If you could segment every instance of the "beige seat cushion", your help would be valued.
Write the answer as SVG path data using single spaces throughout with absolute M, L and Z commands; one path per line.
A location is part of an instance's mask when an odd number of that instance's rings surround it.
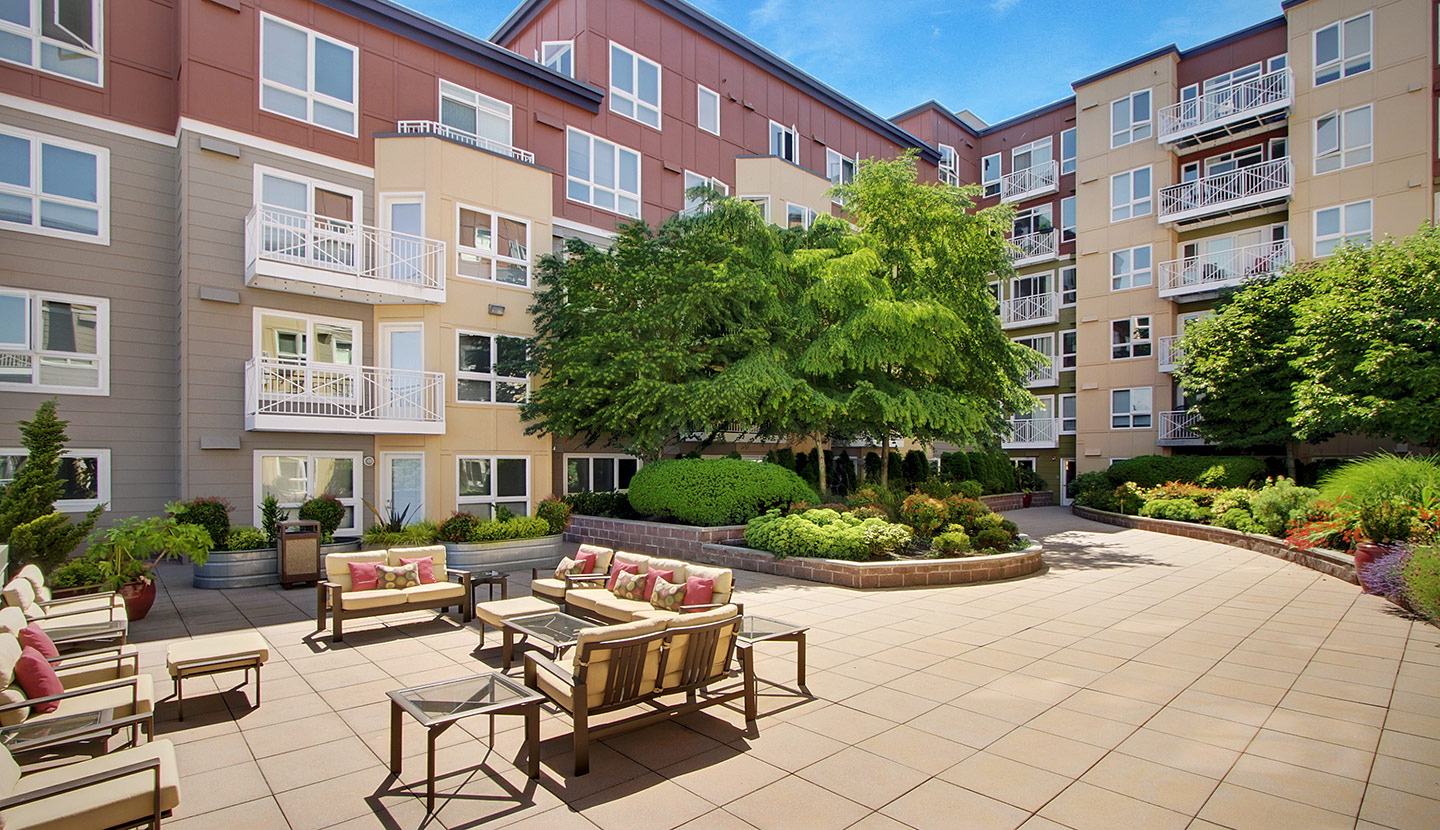
M 738 609 L 733 605 L 726 605 L 720 608 L 689 614 L 681 614 L 666 620 L 667 630 L 672 632 L 665 676 L 662 688 L 673 688 L 679 685 L 682 678 L 682 672 L 691 644 L 691 636 L 685 633 L 686 629 L 732 619 L 732 624 L 722 627 L 710 661 L 709 679 L 716 682 L 727 675 L 727 660 L 739 621 L 737 615 Z
M 65 668 L 65 664 L 61 663 L 56 666 L 57 674 L 65 688 L 72 688 L 104 682 L 135 675 L 138 649 L 135 645 L 120 646 L 118 662 L 112 655 L 106 655 L 107 659 L 104 663 L 77 668 Z
M 613 556 L 612 565 L 615 563 L 629 563 L 638 565 L 640 574 L 646 573 L 651 557 L 624 551 L 616 551 Z
M 4 585 L 3 592 L 4 600 L 7 606 L 19 608 L 28 618 L 33 619 L 45 616 L 45 610 L 36 604 L 38 597 L 34 584 L 28 580 L 17 576 Z
M 459 601 L 468 601 L 462 584 L 446 581 L 439 581 L 432 583 L 412 586 L 403 590 L 407 604 L 419 604 L 452 599 Z
M 689 565 L 687 575 L 713 580 L 714 584 L 712 599 L 712 603 L 727 603 L 731 600 L 733 591 L 733 573 L 730 569 L 699 565 Z
M 404 591 L 391 589 L 370 589 L 372 590 L 341 592 L 341 606 L 343 610 L 351 611 L 393 606 L 403 606 L 406 602 L 406 597 Z
M 327 554 L 324 559 L 326 581 L 342 586 L 342 592 L 350 592 L 353 586 L 350 578 L 349 563 L 387 563 L 388 559 L 386 550 L 363 551 Z
M 572 589 L 565 594 L 565 602 L 574 608 L 587 611 L 597 612 L 598 603 L 606 599 L 614 599 L 613 595 L 603 588 L 585 588 L 581 589 Z
M 566 592 L 566 585 L 563 580 L 551 578 L 532 579 L 531 586 L 532 593 L 562 600 Z
M 646 609 L 635 611 L 632 615 L 633 620 L 649 619 L 666 620 L 680 616 L 680 612 L 654 608 L 653 606 Z
M 86 686 L 66 690 L 83 693 L 61 700 L 56 711 L 43 714 L 32 714 L 29 709 L 19 709 L 0 713 L 0 725 L 10 726 L 20 723 L 44 722 L 49 720 L 92 712 L 110 710 L 116 718 L 154 711 L 154 687 L 151 675 L 141 674 L 136 677 L 134 690 L 128 684 L 122 687 L 85 693 Z M 27 699 L 19 685 L 12 685 L 0 693 L 0 701 L 6 704 Z
M 440 581 L 445 579 L 446 562 L 446 550 L 443 544 L 417 547 L 391 548 L 388 552 L 388 563 L 392 566 L 399 566 L 402 559 L 419 559 L 428 557 L 432 559 L 433 569 L 436 580 Z
M 615 553 L 613 549 L 590 544 L 581 544 L 577 550 L 577 554 L 594 554 L 596 558 L 596 564 L 591 574 L 607 574 Z
M 44 617 L 30 620 L 40 624 L 41 628 L 49 632 L 58 632 L 63 635 L 63 629 L 74 627 L 97 625 L 107 625 L 126 622 L 125 614 L 112 609 L 87 611 L 72 615 Z
M 476 614 L 484 623 L 497 628 L 501 626 L 503 620 L 509 618 L 556 611 L 555 605 L 532 596 L 524 596 L 514 598 L 477 603 L 475 610 Z
M 609 676 L 611 651 L 598 644 L 656 633 L 664 630 L 666 624 L 661 620 L 639 620 L 634 622 L 582 629 L 577 635 L 577 642 L 572 659 L 559 665 L 574 672 L 583 653 L 588 655 L 588 667 L 586 679 L 588 693 L 587 704 L 591 709 L 601 706 L 605 700 L 604 689 Z M 656 638 L 647 644 L 641 683 L 638 692 L 641 697 L 655 690 L 659 664 L 659 656 L 662 638 Z M 542 690 L 550 694 L 555 701 L 569 711 L 573 711 L 573 700 L 569 684 L 559 681 L 542 669 L 537 675 Z
M 7 830 L 70 830 L 74 828 L 127 826 L 152 816 L 155 775 L 151 769 L 5 810 L 5 826 Z M 13 794 L 26 793 L 151 759 L 159 759 L 160 806 L 163 811 L 174 810 L 180 803 L 179 775 L 173 743 L 162 739 L 65 766 L 33 772 L 17 779 Z M 7 754 L 0 761 L 0 785 L 13 777 L 8 768 L 15 763 Z
M 620 622 L 629 622 L 638 618 L 638 613 L 654 609 L 650 602 L 618 598 L 607 593 L 606 597 L 596 599 L 592 611 L 608 619 Z
M 239 633 L 173 642 L 167 649 L 167 670 L 172 677 L 176 675 L 178 666 L 185 663 L 204 662 L 233 658 L 236 668 L 250 664 L 256 657 L 261 664 L 268 660 L 270 646 L 258 632 L 241 632 Z M 211 668 L 221 670 L 229 663 L 221 663 Z
M 63 599 L 46 609 L 46 615 L 62 614 L 77 611 L 110 611 L 113 607 L 123 612 L 124 607 L 123 599 L 117 595 L 113 597 L 81 597 L 73 600 Z M 123 616 L 123 613 L 116 613 L 117 619 Z

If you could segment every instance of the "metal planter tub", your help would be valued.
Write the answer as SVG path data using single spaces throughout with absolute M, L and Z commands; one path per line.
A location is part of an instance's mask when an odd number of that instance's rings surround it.
M 563 535 L 557 534 L 534 538 L 476 543 L 445 543 L 447 566 L 472 572 L 494 570 L 503 572 L 537 568 L 553 569 L 559 562 L 562 556 Z
M 276 548 L 253 550 L 231 551 L 211 551 L 205 565 L 192 565 L 192 583 L 195 588 L 206 589 L 224 589 L 256 587 L 279 584 L 279 579 Z M 360 540 L 346 539 L 322 546 L 322 554 L 346 552 L 360 550 Z

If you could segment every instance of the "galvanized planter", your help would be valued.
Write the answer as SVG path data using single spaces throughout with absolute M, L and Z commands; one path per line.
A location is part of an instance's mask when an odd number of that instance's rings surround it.
M 493 570 L 505 572 L 533 568 L 553 569 L 562 557 L 563 535 L 556 534 L 535 538 L 477 543 L 445 543 L 447 567 L 474 572 Z
M 222 589 L 254 587 L 279 584 L 277 551 L 273 548 L 255 550 L 233 551 L 211 551 L 205 565 L 192 565 L 192 583 L 194 587 L 204 589 Z M 360 550 L 360 541 L 355 539 L 347 539 L 322 546 L 322 554 L 346 552 Z

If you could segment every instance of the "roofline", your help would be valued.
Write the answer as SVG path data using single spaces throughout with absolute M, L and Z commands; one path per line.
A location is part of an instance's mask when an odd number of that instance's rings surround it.
M 896 122 L 908 118 L 928 109 L 935 111 L 973 137 L 978 137 L 981 133 L 976 131 L 962 120 L 952 111 L 942 105 L 937 101 L 933 99 L 910 108 L 892 117 L 889 121 Z
M 1023 121 L 1042 116 L 1070 106 L 1074 106 L 1076 102 L 1076 97 L 1072 95 L 1066 97 L 988 126 L 980 135 L 988 135 Z
M 486 40 L 481 39 L 387 0 L 316 0 L 320 4 L 372 24 L 570 103 L 597 113 L 604 98 L 603 91 L 561 74 Z
M 1077 90 L 1081 87 L 1146 63 L 1153 61 L 1170 54 L 1179 55 L 1179 48 L 1172 42 L 1168 45 L 1131 59 L 1075 81 L 1071 85 L 1072 89 Z
M 716 18 L 682 0 L 640 0 L 730 48 L 737 53 L 835 107 L 839 111 L 865 124 L 900 145 L 919 149 L 921 158 L 933 164 L 940 162 L 938 150 L 775 54 Z M 526 0 L 499 25 L 489 39 L 498 44 L 506 41 L 552 0 Z M 383 0 L 350 0 L 354 2 L 383 2 Z
M 1269 29 L 1284 26 L 1287 21 L 1283 14 L 1210 41 L 1180 52 L 1181 59 L 1187 59 L 1211 50 L 1229 45 L 1237 41 Z M 1294 2 L 1305 2 L 1305 0 L 1294 0 Z
M 1282 0 L 1281 6 L 1282 10 L 1287 11 L 1291 8 L 1301 5 L 1310 0 Z

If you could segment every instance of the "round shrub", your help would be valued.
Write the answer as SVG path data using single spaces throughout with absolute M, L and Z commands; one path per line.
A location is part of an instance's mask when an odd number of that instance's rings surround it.
M 948 531 L 935 536 L 932 542 L 932 548 L 942 556 L 951 557 L 963 554 L 971 550 L 971 538 L 962 531 Z
M 571 512 L 570 505 L 558 499 L 552 497 L 541 501 L 536 510 L 536 516 L 545 520 L 549 524 L 551 535 L 563 533 L 568 524 Z
M 1171 499 L 1157 499 L 1145 502 L 1139 511 L 1139 515 L 1145 517 L 1187 522 L 1200 522 L 1209 516 L 1208 511 L 1190 499 L 1173 498 Z
M 1256 522 L 1248 510 L 1236 506 L 1227 510 L 1222 514 L 1214 518 L 1212 523 L 1216 526 L 1253 534 L 1264 533 L 1264 528 Z
M 46 584 L 53 589 L 66 589 L 99 585 L 105 582 L 106 576 L 101 564 L 97 560 L 86 558 L 79 558 L 66 561 L 46 576 Z
M 991 514 L 989 508 L 982 502 L 977 499 L 963 496 L 953 496 L 945 501 L 949 514 L 949 521 L 961 525 L 966 533 L 973 535 L 977 528 L 977 521 L 980 517 Z
M 467 512 L 457 511 L 439 525 L 436 535 L 440 541 L 457 544 L 468 542 L 471 536 L 483 521 L 479 517 Z
M 344 518 L 344 507 L 336 497 L 330 494 L 325 494 L 311 499 L 303 503 L 298 510 L 298 519 L 314 521 L 319 523 L 323 539 L 330 539 Z
M 978 500 L 983 493 L 983 487 L 980 482 L 970 479 L 957 482 L 954 487 L 955 492 L 968 498 Z
M 1425 546 L 1417 546 L 1412 552 L 1408 560 L 1404 565 L 1402 575 L 1405 597 L 1410 603 L 1413 609 L 1425 616 L 1433 622 L 1440 623 L 1440 548 Z
M 1013 540 L 1009 533 L 999 527 L 987 527 L 976 533 L 972 538 L 974 549 L 978 551 L 986 550 L 1000 552 L 1005 552 L 1009 550 Z
M 1129 481 L 1143 487 L 1154 487 L 1166 482 L 1179 481 L 1210 487 L 1240 487 L 1263 478 L 1266 470 L 1263 459 L 1245 456 L 1196 456 L 1186 455 L 1166 456 L 1150 455 L 1131 458 L 1112 464 L 1106 474 L 1114 486 Z
M 861 519 L 851 514 L 825 509 L 818 509 L 783 516 L 780 510 L 772 509 L 748 522 L 744 535 L 748 546 L 774 553 L 778 557 L 810 557 L 862 561 L 892 554 L 910 542 L 911 534 L 908 528 L 876 518 Z
M 922 536 L 929 537 L 941 529 L 949 521 L 949 511 L 942 501 L 921 493 L 915 493 L 905 499 L 901 506 L 900 515 L 901 521 Z
M 1080 475 L 1070 484 L 1070 495 L 1075 503 L 1096 509 L 1114 512 L 1117 506 L 1114 496 L 1115 484 L 1105 472 L 1088 472 Z
M 629 502 L 638 513 L 700 526 L 712 526 L 743 523 L 763 514 L 769 509 L 801 501 L 818 502 L 818 496 L 799 476 L 777 464 L 760 464 L 734 459 L 676 459 L 647 465 L 638 471 L 630 482 Z
M 195 525 L 205 528 L 210 535 L 213 544 L 218 548 L 225 542 L 230 530 L 229 514 L 232 508 L 230 504 L 222 499 L 207 497 L 202 497 L 168 505 L 167 510 L 179 523 Z
M 1299 487 L 1290 479 L 1281 477 L 1267 482 L 1266 486 L 1253 496 L 1251 502 L 1251 514 L 1266 535 L 1282 538 L 1293 522 L 1304 521 L 1319 492 L 1311 488 Z
M 258 550 L 274 547 L 264 532 L 258 528 L 245 526 L 231 528 L 220 549 L 235 551 Z
M 508 519 L 498 519 L 480 523 L 473 528 L 466 541 L 472 543 L 533 538 L 550 535 L 550 525 L 546 520 L 536 517 L 515 517 Z

